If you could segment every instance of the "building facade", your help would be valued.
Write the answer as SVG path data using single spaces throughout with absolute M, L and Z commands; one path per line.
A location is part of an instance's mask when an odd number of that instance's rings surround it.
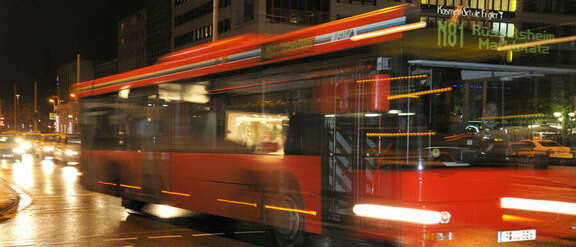
M 456 21 L 466 30 L 470 30 L 473 36 L 477 38 L 474 42 L 479 41 L 478 46 L 488 49 L 511 42 L 511 40 L 519 38 L 526 41 L 546 40 L 574 35 L 576 31 L 576 1 L 540 0 L 420 0 L 419 4 L 422 11 L 422 20 L 433 26 L 437 25 L 438 21 Z M 557 52 L 548 56 L 549 62 L 560 62 L 566 64 L 576 62 L 576 49 L 571 42 L 561 44 L 563 52 Z M 533 53 L 533 58 L 540 55 L 548 55 L 548 47 L 541 47 L 536 50 L 527 52 Z M 509 60 L 514 59 L 514 52 L 509 52 Z M 499 42 L 488 38 L 500 38 Z M 535 59 L 525 61 L 529 63 Z
M 407 1 L 393 0 L 318 0 L 314 1 L 298 0 L 243 0 L 239 1 L 219 0 L 218 39 L 246 33 L 263 33 L 276 34 L 290 32 L 305 27 L 319 24 L 371 11 L 398 4 Z M 211 0 L 196 1 L 186 0 L 172 0 L 172 35 L 172 49 L 176 50 L 212 41 L 212 20 L 213 4 Z
M 297 0 L 243 0 L 239 1 L 219 0 L 218 25 L 218 38 L 221 39 L 245 33 L 259 33 L 278 34 L 292 31 L 302 28 L 352 16 L 403 3 L 413 3 L 422 10 L 423 19 L 431 23 L 435 20 L 449 17 L 451 11 L 459 6 L 467 10 L 486 10 L 487 18 L 468 16 L 466 18 L 486 23 L 499 32 L 507 32 L 512 33 L 516 30 L 534 28 L 547 24 L 560 23 L 568 23 L 573 20 L 576 13 L 576 1 L 540 0 L 399 0 L 319 0 L 315 1 Z M 170 49 L 164 43 L 161 49 L 148 59 L 149 64 L 153 64 L 153 60 L 170 50 L 177 50 L 209 42 L 212 40 L 212 22 L 213 2 L 209 0 L 196 1 L 186 0 L 170 0 L 170 22 L 164 21 L 168 11 L 164 8 L 157 8 L 157 27 L 166 27 L 169 22 L 171 27 L 169 33 L 166 28 L 156 28 L 165 31 L 161 34 L 158 30 L 156 38 L 149 38 L 149 45 L 153 39 L 158 41 L 170 37 Z M 563 25 L 550 32 L 554 32 L 559 36 L 574 32 L 574 25 Z M 148 27 L 154 26 L 149 23 Z
M 59 66 L 57 70 L 57 92 L 60 103 L 64 103 L 69 102 L 75 100 L 70 98 L 70 91 L 72 84 L 77 83 L 77 60 L 73 60 L 60 66 Z M 79 81 L 85 81 L 94 79 L 94 69 L 93 62 L 88 60 L 80 60 L 80 74 Z
M 146 50 L 147 46 L 147 9 L 142 9 L 131 15 L 121 20 L 118 24 L 118 49 L 117 53 L 118 65 L 118 72 L 124 72 L 143 67 L 147 65 L 147 54 Z
M 77 80 L 82 81 L 86 81 L 94 79 L 94 75 L 95 75 L 93 62 L 88 60 L 80 60 L 79 67 L 76 59 L 70 62 L 60 66 L 57 71 L 58 76 L 57 79 L 57 86 L 58 94 L 54 103 L 54 107 L 55 117 L 53 118 L 55 131 L 62 134 L 71 134 L 78 133 L 79 129 L 75 126 L 78 126 L 78 102 L 76 97 L 70 92 L 71 85 L 77 82 Z M 80 76 L 78 79 L 77 77 L 78 68 L 80 71 Z
M 147 5 L 148 12 L 147 35 L 146 41 L 147 49 L 147 64 L 154 64 L 159 57 L 170 52 L 171 48 L 171 0 L 148 0 Z
M 119 59 L 115 58 L 114 59 L 107 61 L 96 63 L 94 66 L 94 74 L 95 78 L 99 78 L 115 74 L 119 73 L 118 72 L 118 60 Z

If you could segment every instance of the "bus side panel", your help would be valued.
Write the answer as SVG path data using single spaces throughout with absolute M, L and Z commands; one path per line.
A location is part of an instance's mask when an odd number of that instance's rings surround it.
M 85 179 L 85 186 L 95 191 L 110 194 L 117 195 L 120 184 L 132 186 L 141 186 L 141 168 L 140 170 L 141 157 L 140 153 L 132 151 L 119 151 L 97 150 L 83 150 L 82 157 L 82 162 Z M 139 198 L 131 198 L 135 199 Z
M 262 210 L 262 192 L 275 183 L 284 183 L 276 178 L 280 175 L 284 179 L 297 182 L 305 210 L 314 211 L 316 215 L 306 214 L 306 232 L 321 233 L 321 172 L 319 156 L 291 156 L 269 155 L 227 154 L 169 153 L 170 167 L 164 166 L 171 171 L 161 171 L 172 174 L 172 181 L 162 186 L 157 193 L 163 197 L 153 201 L 164 201 L 175 206 L 192 210 L 244 220 L 260 222 Z M 84 164 L 89 164 L 89 187 L 96 191 L 109 194 L 118 195 L 119 190 L 125 191 L 122 196 L 137 200 L 152 201 L 141 199 L 141 189 L 123 187 L 119 185 L 139 187 L 146 187 L 142 182 L 142 153 L 130 151 L 116 151 L 83 151 Z M 156 162 L 163 162 L 164 158 L 157 157 Z M 295 188 L 285 188 L 289 190 Z
M 306 228 L 307 232 L 322 234 L 322 208 L 321 201 L 322 203 L 321 171 L 321 156 L 285 156 L 286 161 L 285 166 L 297 179 L 301 189 L 302 197 L 304 200 L 304 204 L 306 209 L 317 211 L 316 216 L 306 215 L 306 221 L 307 225 Z
M 320 156 L 289 156 L 267 155 L 231 154 L 213 154 L 171 153 L 174 192 L 190 194 L 193 200 L 177 199 L 176 203 L 182 207 L 223 216 L 259 222 L 262 210 L 262 192 L 274 183 L 284 183 L 276 180 L 278 173 L 287 179 L 295 179 L 299 185 L 300 193 L 304 203 L 305 210 L 315 211 L 316 215 L 306 215 L 307 232 L 321 233 L 321 217 Z

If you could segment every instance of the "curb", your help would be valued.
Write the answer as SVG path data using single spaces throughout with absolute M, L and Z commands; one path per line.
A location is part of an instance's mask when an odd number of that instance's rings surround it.
M 0 186 L 4 186 L 9 190 L 10 190 L 12 195 L 10 200 L 12 201 L 5 207 L 0 209 L 0 220 L 2 220 L 12 218 L 15 216 L 18 210 L 18 206 L 20 201 L 20 198 L 17 192 L 13 189 L 12 188 L 9 183 L 4 180 L 4 179 L 0 178 Z

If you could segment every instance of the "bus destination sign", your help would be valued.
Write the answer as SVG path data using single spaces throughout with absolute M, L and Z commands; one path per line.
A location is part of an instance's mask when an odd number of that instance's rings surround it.
M 307 48 L 312 48 L 314 44 L 314 38 L 307 38 L 303 39 L 287 41 L 283 41 L 270 43 L 262 45 L 262 60 L 268 60 L 281 57 L 292 55 L 304 52 L 308 50 Z

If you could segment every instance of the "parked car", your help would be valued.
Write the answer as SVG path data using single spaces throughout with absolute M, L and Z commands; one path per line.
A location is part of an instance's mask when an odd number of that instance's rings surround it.
M 55 147 L 54 152 L 54 162 L 59 163 L 66 165 L 79 165 L 80 149 L 80 137 L 76 135 L 69 135 L 67 136 L 61 137 Z

